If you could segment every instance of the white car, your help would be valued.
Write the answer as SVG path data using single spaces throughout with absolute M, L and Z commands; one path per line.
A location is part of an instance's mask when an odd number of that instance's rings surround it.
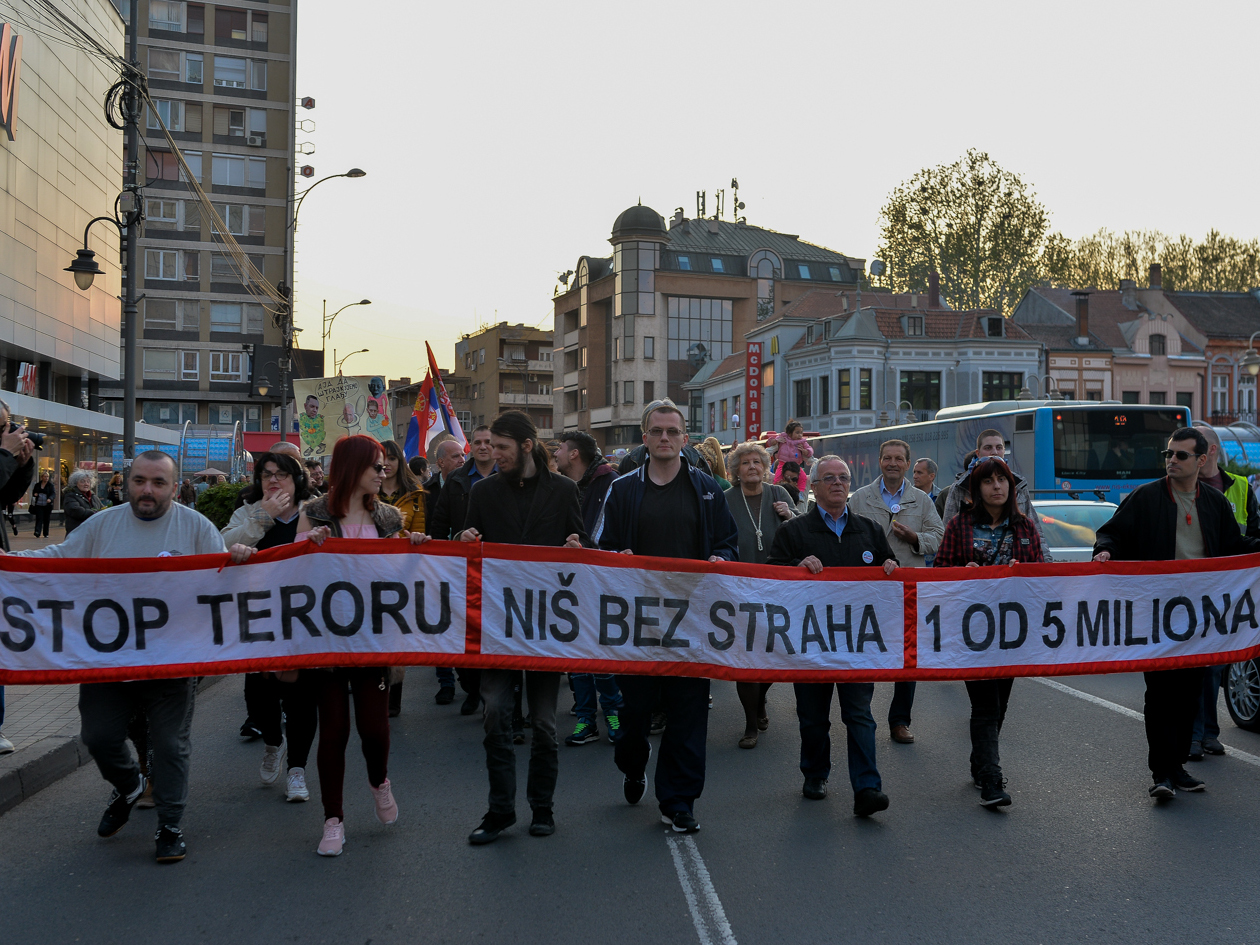
M 1033 507 L 1037 515 L 1046 546 L 1045 550 L 1055 562 L 1078 562 L 1091 560 L 1097 530 L 1116 513 L 1117 506 L 1110 502 L 1050 499 L 1046 500 L 1034 500 Z

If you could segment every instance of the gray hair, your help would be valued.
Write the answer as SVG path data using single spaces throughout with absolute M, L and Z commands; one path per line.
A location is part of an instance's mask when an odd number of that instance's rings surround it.
M 922 457 L 914 461 L 912 468 L 920 463 L 925 463 L 929 474 L 934 477 L 937 475 L 939 467 L 935 461 L 926 457 Z
M 71 490 L 77 489 L 80 483 L 86 480 L 90 483 L 92 490 L 96 489 L 97 481 L 96 474 L 92 471 L 84 469 L 76 469 L 69 477 L 67 487 Z
M 833 454 L 826 454 L 816 459 L 810 471 L 809 482 L 811 486 L 818 481 L 821 467 L 824 463 L 831 462 L 839 462 L 845 466 L 846 472 L 852 475 L 851 470 L 846 462 L 840 456 Z

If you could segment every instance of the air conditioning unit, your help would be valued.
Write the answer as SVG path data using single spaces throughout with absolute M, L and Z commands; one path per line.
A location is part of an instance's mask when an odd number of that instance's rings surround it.
M 264 147 L 264 138 L 261 136 L 255 136 L 247 136 L 245 140 L 247 145 L 251 147 Z

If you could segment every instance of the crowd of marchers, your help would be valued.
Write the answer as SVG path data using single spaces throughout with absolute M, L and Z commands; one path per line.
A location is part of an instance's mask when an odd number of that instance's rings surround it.
M 295 445 L 280 442 L 256 459 L 252 482 L 223 530 L 177 498 L 181 487 L 172 458 L 158 451 L 139 454 L 126 472 L 124 500 L 85 519 L 61 544 L 18 553 L 34 557 L 136 557 L 225 553 L 237 564 L 264 548 L 326 538 L 485 541 L 513 544 L 596 548 L 615 553 L 804 568 L 815 575 L 832 568 L 982 567 L 1048 560 L 1026 482 L 1007 464 L 1002 433 L 984 430 L 955 481 L 937 487 L 934 461 L 914 458 L 907 442 L 891 438 L 880 447 L 878 479 L 852 492 L 852 470 L 836 455 L 816 456 L 795 421 L 766 442 L 739 443 L 725 453 L 714 438 L 691 446 L 683 413 L 673 402 L 660 399 L 642 411 L 642 443 L 613 466 L 588 433 L 575 431 L 544 445 L 527 414 L 511 410 L 473 431 L 468 451 L 452 438 L 409 462 L 397 444 L 354 435 L 335 444 L 326 478 L 321 463 L 304 463 Z M 264 743 L 259 777 L 295 803 L 311 799 L 305 771 L 313 748 L 324 821 L 317 853 L 336 857 L 347 841 L 343 796 L 351 718 L 360 738 L 376 819 L 385 827 L 397 821 L 400 809 L 388 776 L 391 717 L 401 712 L 402 670 L 355 667 L 251 674 L 245 678 L 246 719 L 240 735 Z M 643 800 L 657 734 L 653 788 L 661 821 L 680 834 L 699 830 L 696 807 L 704 789 L 711 683 L 702 677 L 568 674 L 576 725 L 563 741 L 574 748 L 598 740 L 601 713 L 627 804 Z M 181 826 L 188 798 L 195 678 L 82 684 L 79 698 L 83 740 L 112 792 L 97 831 L 104 838 L 121 831 L 137 805 L 157 808 L 156 860 L 175 863 L 187 854 Z M 1250 488 L 1233 498 L 1235 478 L 1218 467 L 1209 431 L 1187 428 L 1174 431 L 1164 451 L 1167 476 L 1135 489 L 1097 534 L 1094 561 L 1170 560 L 1235 555 L 1260 550 L 1260 509 Z M 492 842 L 517 821 L 516 745 L 530 742 L 526 792 L 532 837 L 554 834 L 559 757 L 557 711 L 562 673 L 438 667 L 436 703 L 449 706 L 463 688 L 462 715 L 483 714 L 488 811 L 467 839 L 475 846 Z M 1146 672 L 1145 719 L 1152 798 L 1165 800 L 1206 787 L 1184 765 L 1223 751 L 1215 716 L 1220 670 L 1196 668 Z M 831 771 L 831 706 L 834 694 L 845 730 L 854 816 L 868 817 L 890 808 L 878 767 L 872 682 L 794 683 L 804 798 L 824 800 Z M 985 808 L 1011 805 L 998 749 L 1013 679 L 966 681 L 970 704 L 970 775 Z M 739 748 L 753 749 L 768 726 L 767 683 L 739 682 L 736 688 L 745 718 Z M 31 481 L 31 448 L 17 425 L 0 443 L 0 501 L 8 480 Z M 910 744 L 915 682 L 897 682 L 886 721 L 893 743 Z

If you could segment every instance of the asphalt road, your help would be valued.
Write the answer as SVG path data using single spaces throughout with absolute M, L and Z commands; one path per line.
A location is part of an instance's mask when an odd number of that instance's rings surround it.
M 1192 767 L 1209 789 L 1159 806 L 1148 799 L 1141 722 L 1029 679 L 1016 681 L 1001 748 L 1014 806 L 998 813 L 980 808 L 968 777 L 967 697 L 961 683 L 919 684 L 912 747 L 891 744 L 883 721 L 892 685 L 877 686 L 880 765 L 891 808 L 867 821 L 852 818 L 837 707 L 832 795 L 821 803 L 802 799 L 791 686 L 770 690 L 771 727 L 753 752 L 736 748 L 743 722 L 732 683 L 717 682 L 710 726 L 708 787 L 696 810 L 702 829 L 691 841 L 668 835 L 649 796 L 636 808 L 625 804 L 608 742 L 563 748 L 554 837 L 531 838 L 521 823 L 488 847 L 472 848 L 465 840 L 485 809 L 486 787 L 478 719 L 432 704 L 431 670 L 410 671 L 403 715 L 395 721 L 391 773 L 402 819 L 391 829 L 377 825 L 355 741 L 347 776 L 347 853 L 331 861 L 314 855 L 323 822 L 318 802 L 291 806 L 257 780 L 261 744 L 242 744 L 235 734 L 243 715 L 240 680 L 230 680 L 202 694 L 195 722 L 192 796 L 185 824 L 190 856 L 165 868 L 153 863 L 154 812 L 140 810 L 119 836 L 100 841 L 94 831 L 109 791 L 88 766 L 0 817 L 0 929 L 4 942 L 578 943 L 924 943 L 1181 942 L 1245 944 L 1260 941 L 1260 767 L 1242 757 L 1213 758 Z M 1141 711 L 1140 676 L 1064 678 L 1066 685 Z M 1236 729 L 1223 712 L 1223 741 L 1260 761 L 1260 736 Z M 526 820 L 522 745 L 520 815 Z M 562 689 L 562 728 L 571 723 Z

